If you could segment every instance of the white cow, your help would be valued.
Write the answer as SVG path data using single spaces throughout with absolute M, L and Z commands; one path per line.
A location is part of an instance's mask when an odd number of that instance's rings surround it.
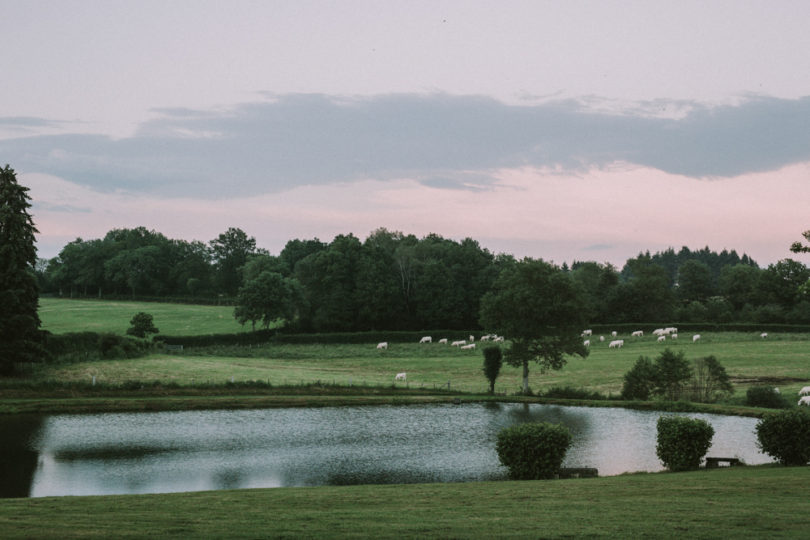
M 495 342 L 502 342 L 504 341 L 504 337 L 502 336 L 497 336 L 492 340 Z
M 581 335 L 583 337 L 592 335 L 592 331 L 591 329 L 587 329 L 583 331 Z
M 480 337 L 480 341 L 489 341 L 491 336 L 488 334 Z
M 698 334 L 694 334 L 692 338 L 693 343 L 696 342 L 701 339 L 701 336 Z
M 600 336 L 600 339 L 599 337 L 600 342 L 604 342 L 605 341 L 605 337 L 604 336 Z
M 658 336 L 663 335 L 665 332 L 666 331 L 662 328 L 658 328 L 653 331 L 652 334 Z
M 448 343 L 448 339 L 447 338 L 443 338 L 438 341 L 439 344 L 446 344 Z
M 458 341 L 453 341 L 450 346 L 454 346 L 459 347 L 466 344 L 466 340 L 456 340 Z
M 676 333 L 672 333 L 670 336 L 671 339 L 676 339 L 678 338 L 678 334 Z
M 474 343 L 475 339 L 474 335 L 469 335 L 469 341 Z
M 388 346 L 388 342 L 382 342 L 378 343 L 376 348 L 379 349 L 386 349 L 387 351 Z
M 405 381 L 406 379 L 406 374 L 407 373 L 404 372 L 396 374 L 395 379 L 395 381 Z
M 805 386 L 799 391 L 799 395 L 801 396 L 810 395 L 810 386 Z
M 611 334 L 612 337 L 617 337 L 617 331 L 612 331 Z
M 810 396 L 804 396 L 799 400 L 798 405 L 801 406 L 810 406 Z
M 585 340 L 583 343 L 583 344 L 585 347 L 589 347 L 590 345 L 590 340 Z
M 666 336 L 664 335 L 662 335 L 658 337 L 657 340 L 660 344 L 660 342 L 665 342 L 666 338 Z
M 621 348 L 624 344 L 624 340 L 614 340 L 609 343 L 609 348 Z
M 761 333 L 760 337 L 764 339 L 765 338 L 767 338 L 768 334 L 767 332 L 762 332 L 764 333 Z
M 631 337 L 642 337 L 643 335 L 643 331 L 639 330 L 640 331 L 634 331 L 631 333 Z
M 460 349 L 465 350 L 471 350 L 476 348 L 476 345 L 473 343 L 470 344 L 461 346 Z
M 432 341 L 432 337 L 430 336 L 425 336 L 421 338 L 419 342 L 420 344 L 427 343 L 431 343 Z
M 665 334 L 677 333 L 677 328 L 675 327 L 666 327 L 668 328 L 664 328 L 663 330 Z

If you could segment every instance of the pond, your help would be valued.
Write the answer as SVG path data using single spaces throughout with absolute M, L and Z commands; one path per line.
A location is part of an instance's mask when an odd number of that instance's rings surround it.
M 612 408 L 587 408 L 532 404 L 488 404 L 267 409 L 257 410 L 0 417 L 0 470 L 3 478 L 1 495 L 7 497 L 176 492 L 244 488 L 386 483 L 454 482 L 506 479 L 506 469 L 499 464 L 494 446 L 499 429 L 527 421 L 561 422 L 572 430 L 573 442 L 563 466 L 597 468 L 601 477 L 635 471 L 657 471 L 663 468 L 655 454 L 656 420 L 663 413 Z M 709 456 L 737 457 L 752 465 L 772 461 L 757 450 L 754 430 L 757 419 L 703 414 L 687 415 L 707 420 L 716 430 Z

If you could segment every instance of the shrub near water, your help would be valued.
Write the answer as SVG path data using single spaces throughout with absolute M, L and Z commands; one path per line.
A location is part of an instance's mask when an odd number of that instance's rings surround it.
M 676 416 L 663 416 L 658 419 L 657 426 L 657 439 L 656 454 L 665 466 L 672 471 L 681 471 L 699 468 L 701 462 L 711 445 L 714 430 L 710 424 L 703 420 Z
M 763 452 L 775 458 L 783 465 L 804 465 L 810 462 L 810 414 L 800 409 L 794 409 L 770 414 L 761 419 L 756 427 L 756 432 L 759 446 Z
M 503 429 L 498 434 L 496 449 L 501 463 L 509 468 L 509 477 L 516 480 L 541 479 L 553 478 L 559 470 L 566 453 L 571 443 L 571 435 L 569 429 L 563 425 L 544 422 L 523 424 Z
M 746 397 L 745 404 L 749 406 L 779 409 L 788 408 L 790 405 L 785 397 L 778 393 L 774 387 L 770 386 L 755 386 L 749 388 L 746 393 Z

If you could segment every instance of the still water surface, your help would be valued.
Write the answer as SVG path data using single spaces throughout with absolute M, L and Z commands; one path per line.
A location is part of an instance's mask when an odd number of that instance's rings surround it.
M 9 453 L 29 460 L 30 475 L 19 479 L 18 493 L 5 496 L 40 496 L 171 492 L 264 487 L 332 485 L 371 483 L 452 482 L 504 479 L 507 470 L 499 464 L 494 444 L 500 428 L 528 421 L 561 422 L 572 430 L 573 444 L 563 465 L 597 467 L 601 476 L 663 469 L 655 454 L 656 420 L 662 413 L 611 408 L 590 408 L 512 404 L 471 404 L 467 405 L 390 406 L 273 409 L 240 411 L 204 411 L 28 417 L 29 423 L 15 439 L 23 447 Z M 737 457 L 752 465 L 772 461 L 757 450 L 754 430 L 757 419 L 699 414 L 688 415 L 706 420 L 715 428 L 714 444 L 707 455 Z M 0 418 L 0 430 L 9 435 L 8 421 L 23 422 Z

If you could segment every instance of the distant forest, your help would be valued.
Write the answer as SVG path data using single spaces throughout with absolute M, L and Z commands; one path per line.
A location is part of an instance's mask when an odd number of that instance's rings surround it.
M 315 239 L 289 241 L 277 256 L 256 247 L 255 239 L 234 227 L 207 243 L 169 239 L 157 231 L 140 228 L 110 230 L 102 239 L 86 240 L 78 239 L 66 245 L 56 258 L 39 261 L 37 272 L 42 294 L 76 298 L 126 298 L 203 303 L 235 303 L 240 292 L 267 272 L 298 290 L 303 300 L 296 312 L 297 328 L 308 332 L 407 329 L 478 329 L 479 301 L 504 266 L 517 262 L 512 255 L 490 253 L 470 237 L 458 242 L 433 234 L 423 238 L 378 228 L 363 242 L 351 234 L 338 236 L 328 243 Z M 762 269 L 747 255 L 725 250 L 717 253 L 707 247 L 695 252 L 685 247 L 651 254 L 646 252 L 626 261 L 622 269 L 588 260 L 561 266 L 581 290 L 588 319 L 593 323 L 724 322 L 810 324 L 810 272 L 804 264 L 787 258 Z

